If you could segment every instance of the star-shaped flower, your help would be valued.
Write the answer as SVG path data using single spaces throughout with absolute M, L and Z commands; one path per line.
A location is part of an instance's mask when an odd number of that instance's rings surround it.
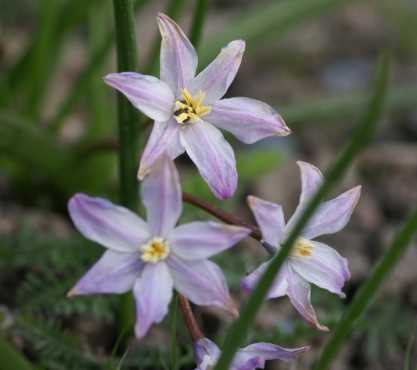
M 346 297 L 342 291 L 344 284 L 350 277 L 347 261 L 334 249 L 323 243 L 311 240 L 318 236 L 337 232 L 344 228 L 348 222 L 360 196 L 361 187 L 357 186 L 333 199 L 322 203 L 307 225 L 294 245 L 289 257 L 282 267 L 268 294 L 268 298 L 275 298 L 287 295 L 293 305 L 306 321 L 318 329 L 327 332 L 328 328 L 319 324 L 315 311 L 310 302 L 310 282 L 343 298 Z M 297 162 L 301 172 L 301 183 L 302 187 L 299 203 L 295 211 L 286 226 L 281 206 L 253 196 L 248 196 L 248 203 L 262 232 L 263 240 L 277 250 L 301 215 L 307 203 L 321 185 L 323 178 L 319 169 L 305 162 Z M 247 292 L 251 291 L 270 262 L 265 262 L 250 274 L 242 280 L 241 286 Z
M 235 77 L 240 65 L 245 46 L 244 40 L 232 41 L 224 48 L 213 62 L 197 75 L 197 53 L 184 33 L 174 21 L 165 15 L 159 14 L 157 18 L 162 39 L 160 57 L 160 79 L 155 77 L 132 72 L 114 73 L 108 75 L 104 78 L 105 82 L 125 95 L 136 108 L 155 121 L 154 126 L 140 161 L 138 177 L 143 179 L 159 156 L 166 151 L 172 159 L 186 151 L 213 192 L 219 198 L 224 199 L 232 196 L 237 186 L 237 173 L 233 149 L 223 136 L 219 128 L 228 131 L 245 143 L 253 143 L 263 138 L 275 135 L 282 136 L 288 135 L 290 131 L 278 113 L 267 104 L 254 99 L 239 97 L 222 99 Z
M 81 279 L 69 293 L 69 296 L 99 293 L 122 293 L 132 290 L 136 301 L 137 320 L 135 330 L 137 337 L 142 338 L 154 322 L 159 323 L 166 315 L 174 288 L 195 304 L 217 306 L 236 314 L 236 310 L 230 296 L 224 276 L 219 267 L 207 259 L 232 246 L 249 234 L 250 230 L 240 227 L 221 224 L 213 222 L 192 222 L 175 227 L 182 211 L 181 189 L 177 171 L 173 163 L 166 155 L 161 155 L 142 185 L 142 197 L 147 213 L 147 223 L 128 209 L 115 205 L 105 199 L 95 198 L 82 194 L 75 195 L 69 202 L 69 213 L 76 227 L 85 237 L 102 245 L 108 249 L 99 260 Z
M 290 361 L 295 359 L 299 354 L 309 350 L 309 346 L 291 349 L 290 349 L 269 343 L 254 343 L 238 350 L 234 358 L 230 367 L 230 370 L 253 370 L 259 368 L 263 369 L 267 360 L 275 360 Z M 213 369 L 220 356 L 221 353 L 216 344 L 207 338 L 202 338 L 195 342 L 195 349 L 197 364 L 197 368 L 194 370 L 208 370 Z

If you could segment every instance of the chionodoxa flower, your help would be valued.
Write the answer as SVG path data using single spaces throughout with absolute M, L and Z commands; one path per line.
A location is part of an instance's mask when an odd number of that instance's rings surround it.
M 133 290 L 136 306 L 137 319 L 135 327 L 136 337 L 142 338 L 153 323 L 159 323 L 167 313 L 168 307 L 174 288 L 195 304 L 217 306 L 236 315 L 236 309 L 230 296 L 224 276 L 219 267 L 207 258 L 231 247 L 249 234 L 250 230 L 242 227 L 226 225 L 213 222 L 191 222 L 175 227 L 182 211 L 182 196 L 178 173 L 173 163 L 166 155 L 161 155 L 142 184 L 142 197 L 147 213 L 147 222 L 129 210 L 113 204 L 105 199 L 90 197 L 83 194 L 76 194 L 69 202 L 69 213 L 76 227 L 85 237 L 104 246 L 107 250 L 103 255 L 69 292 L 69 296 L 99 293 L 122 293 Z
M 290 349 L 269 343 L 254 343 L 238 350 L 230 366 L 230 370 L 253 370 L 259 368 L 263 369 L 267 360 L 276 360 L 289 361 L 293 360 L 301 353 L 310 350 L 308 346 Z M 201 338 L 195 342 L 195 349 L 197 364 L 197 368 L 194 370 L 209 370 L 213 369 L 219 358 L 221 353 L 216 344 L 207 338 Z
M 327 331 L 328 328 L 319 324 L 315 311 L 310 302 L 310 283 L 314 284 L 344 298 L 342 290 L 344 284 L 350 277 L 347 260 L 334 249 L 321 242 L 313 241 L 315 237 L 340 231 L 348 222 L 360 196 L 361 187 L 357 186 L 343 193 L 337 197 L 321 204 L 293 246 L 289 257 L 281 269 L 268 293 L 268 298 L 275 298 L 287 295 L 295 308 L 304 318 L 307 322 L 320 330 Z M 248 196 L 248 203 L 261 230 L 263 240 L 277 251 L 301 215 L 306 205 L 323 181 L 322 175 L 319 169 L 305 162 L 297 162 L 301 172 L 301 193 L 298 206 L 287 224 L 285 222 L 282 207 L 278 205 L 253 196 Z M 247 292 L 251 291 L 269 263 L 265 262 L 241 281 L 241 287 Z
M 219 128 L 228 131 L 245 143 L 253 143 L 263 138 L 275 135 L 282 136 L 288 135 L 290 131 L 278 113 L 267 104 L 250 98 L 239 97 L 222 99 L 235 77 L 240 65 L 245 46 L 244 40 L 231 41 L 220 53 L 212 63 L 196 75 L 197 63 L 196 51 L 184 33 L 176 23 L 165 15 L 159 14 L 157 19 L 162 39 L 160 55 L 160 79 L 155 77 L 132 72 L 112 73 L 104 77 L 105 82 L 125 95 L 134 106 L 154 121 L 154 126 L 140 161 L 138 176 L 141 181 L 160 155 L 166 150 L 172 160 L 186 151 L 213 192 L 219 198 L 224 199 L 232 196 L 237 187 L 237 173 L 233 149 L 223 136 Z

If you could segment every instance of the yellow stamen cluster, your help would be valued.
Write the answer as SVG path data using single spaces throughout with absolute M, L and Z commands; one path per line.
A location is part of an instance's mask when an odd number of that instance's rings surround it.
M 187 89 L 183 89 L 181 93 L 182 100 L 177 100 L 175 103 L 174 119 L 181 125 L 198 121 L 202 117 L 206 115 L 210 112 L 211 107 L 202 105 L 205 95 L 201 90 L 194 98 L 191 94 Z
M 156 263 L 164 259 L 168 256 L 170 249 L 168 243 L 164 239 L 160 238 L 154 238 L 144 245 L 140 247 L 141 255 L 141 259 L 145 262 Z
M 293 257 L 307 257 L 311 256 L 313 251 L 313 247 L 312 243 L 308 240 L 301 237 L 299 237 L 296 241 L 294 247 L 292 248 L 291 255 Z

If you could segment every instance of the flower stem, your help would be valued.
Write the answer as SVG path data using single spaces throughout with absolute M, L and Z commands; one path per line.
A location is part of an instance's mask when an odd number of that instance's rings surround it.
M 136 173 L 137 167 L 138 145 L 138 115 L 135 109 L 122 94 L 118 93 L 119 149 L 119 162 L 120 194 L 122 204 L 131 209 L 136 210 L 138 206 L 138 197 Z M 136 71 L 138 64 L 135 34 L 133 4 L 132 0 L 113 0 L 115 24 L 118 72 Z
M 203 210 L 224 222 L 233 225 L 242 226 L 247 228 L 251 230 L 250 236 L 254 239 L 260 242 L 263 248 L 271 255 L 275 255 L 276 251 L 275 247 L 269 244 L 262 239 L 262 235 L 260 230 L 257 226 L 247 223 L 234 215 L 230 213 L 219 208 L 213 206 L 207 202 L 196 197 L 188 193 L 183 192 L 182 197 L 183 197 L 183 201 Z
M 135 109 L 122 94 L 118 93 L 118 104 L 119 150 L 119 165 L 120 195 L 122 204 L 128 208 L 135 211 L 138 207 L 138 186 L 136 177 L 138 149 L 138 115 Z M 138 63 L 135 35 L 134 14 L 133 4 L 132 0 L 113 0 L 118 72 L 136 71 Z M 119 312 L 119 328 L 120 334 L 125 339 L 125 333 L 129 332 L 134 320 L 133 300 L 131 295 L 124 295 L 120 303 Z
M 181 311 L 186 325 L 190 335 L 193 341 L 194 342 L 204 337 L 204 336 L 197 322 L 193 313 L 189 302 L 183 295 L 179 294 L 178 293 L 179 302 Z
M 213 206 L 209 203 L 194 196 L 186 192 L 183 192 L 182 197 L 183 197 L 183 201 L 203 210 L 221 220 L 229 224 L 246 227 L 251 230 L 251 237 L 257 240 L 261 240 L 262 238 L 259 228 L 251 224 L 245 222 L 239 218 L 234 215 L 219 208 Z

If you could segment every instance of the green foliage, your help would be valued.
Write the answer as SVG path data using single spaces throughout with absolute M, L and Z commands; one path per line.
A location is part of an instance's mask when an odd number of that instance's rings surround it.
M 0 341 L 1 365 L 2 369 L 26 370 L 31 370 L 32 367 L 23 356 L 12 347 L 4 338 L 0 336 Z
M 316 370 L 324 370 L 328 369 L 333 359 L 341 347 L 343 343 L 360 317 L 368 306 L 384 280 L 389 274 L 409 245 L 412 238 L 417 229 L 417 207 L 410 216 L 403 227 L 397 234 L 390 245 L 388 249 L 380 259 L 378 263 L 373 270 L 368 280 L 363 284 L 345 313 L 325 347 L 319 360 L 314 368 Z
M 333 187 L 341 178 L 354 158 L 370 141 L 380 117 L 384 102 L 388 72 L 388 61 L 385 57 L 379 67 L 376 82 L 374 88 L 374 94 L 360 124 L 353 135 L 350 142 L 340 153 L 337 159 L 327 172 L 323 183 L 312 198 L 307 204 L 305 209 L 294 227 L 286 238 L 279 253 L 271 259 L 271 262 L 257 284 L 253 292 L 241 312 L 240 318 L 232 325 L 225 340 L 225 346 L 221 355 L 215 367 L 215 370 L 227 369 L 229 366 L 239 346 L 245 338 L 250 327 L 254 322 L 257 313 L 275 277 L 288 256 L 295 241 L 300 233 L 314 213 L 320 203 Z

